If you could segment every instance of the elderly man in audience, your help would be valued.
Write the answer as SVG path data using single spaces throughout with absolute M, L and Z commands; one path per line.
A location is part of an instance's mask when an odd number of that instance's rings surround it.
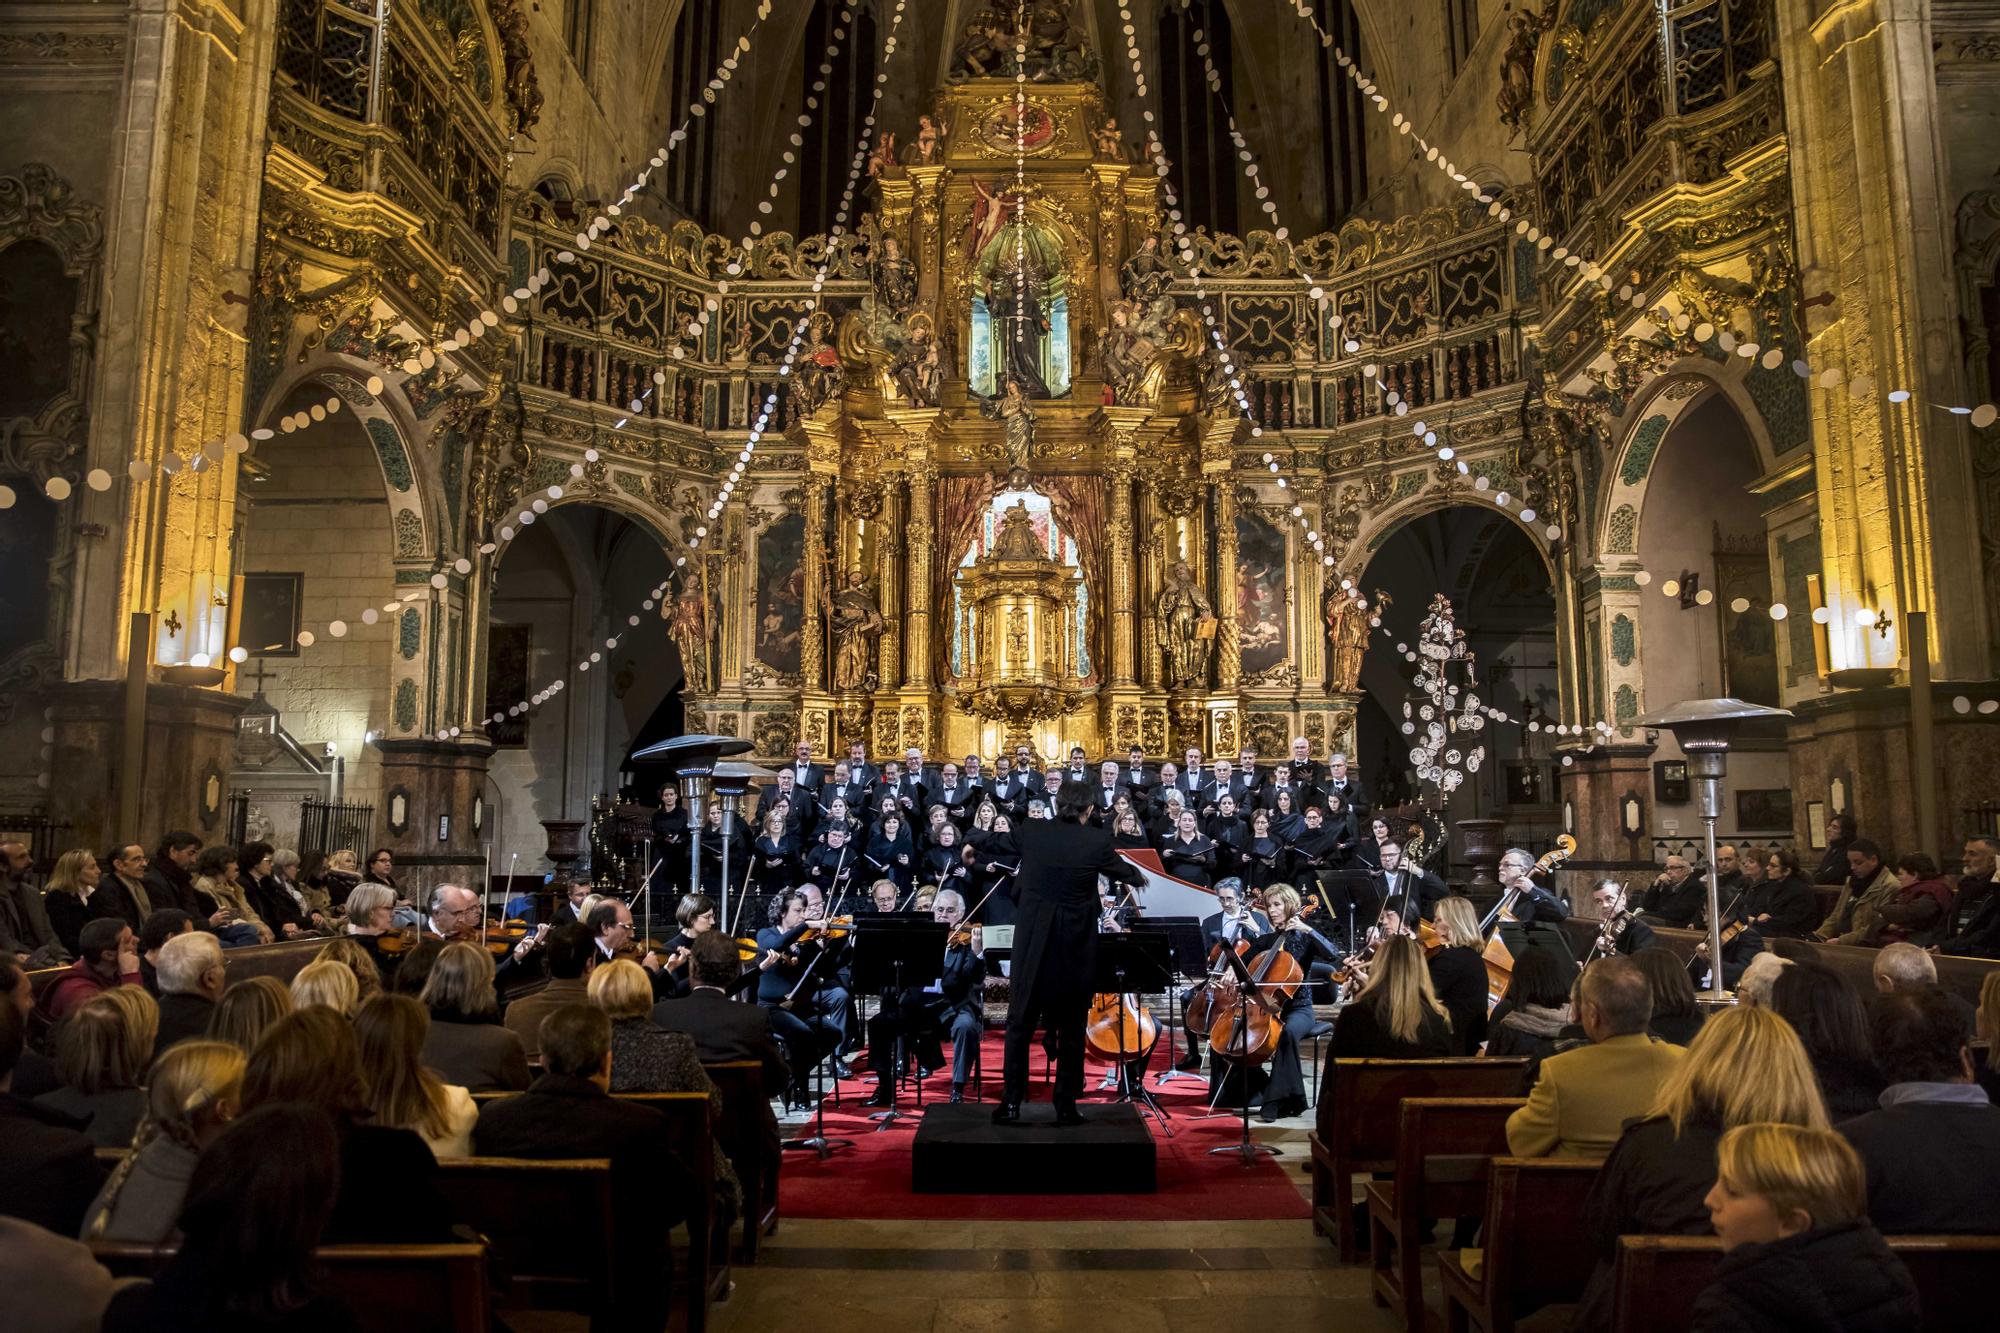
M 635 1277 L 621 1286 L 636 1306 L 615 1312 L 614 1326 L 665 1328 L 667 1304 L 653 1299 L 653 1291 L 665 1288 L 673 1267 L 668 1232 L 694 1205 L 692 1177 L 677 1159 L 659 1149 L 667 1127 L 660 1111 L 610 1096 L 612 1024 L 605 1012 L 587 1003 L 562 1005 L 544 1017 L 538 1039 L 545 1072 L 523 1093 L 486 1104 L 474 1129 L 473 1140 L 477 1156 L 559 1160 L 606 1157 L 611 1163 L 616 1261 L 620 1274 Z
M 157 908 L 148 915 L 139 932 L 137 944 L 142 982 L 145 988 L 157 998 L 159 991 L 157 975 L 159 953 L 168 940 L 196 929 L 195 920 L 187 913 L 177 908 Z
M 1868 945 L 1876 942 L 1885 923 L 1881 908 L 1896 901 L 1901 889 L 1897 875 L 1885 864 L 1880 847 L 1870 839 L 1856 838 L 1846 847 L 1850 874 L 1831 912 L 1814 933 L 1817 939 L 1840 944 Z
M 1900 942 L 1884 946 L 1873 958 L 1871 973 L 1876 991 L 1884 994 L 1935 985 L 1937 980 L 1936 966 L 1927 952 L 1913 944 Z
M 142 985 L 137 956 L 136 941 L 130 928 L 117 918 L 102 918 L 86 922 L 79 933 L 81 955 L 43 994 L 40 1006 L 50 1020 L 59 1021 L 94 994 L 119 984 Z
M 1527 1104 L 1511 1115 L 1506 1126 L 1510 1153 L 1516 1156 L 1601 1157 L 1609 1152 L 1627 1120 L 1645 1113 L 1685 1052 L 1648 1034 L 1653 999 L 1646 974 L 1628 959 L 1612 956 L 1586 969 L 1577 985 L 1577 1018 L 1591 1044 L 1562 1052 L 1544 1060 Z
M 1878 1066 L 1890 1084 L 1878 1098 L 1882 1109 L 1841 1123 L 1838 1128 L 1859 1151 L 1867 1171 L 1869 1216 L 1883 1233 L 2000 1233 L 2000 1112 L 1975 1081 L 1970 1010 L 1961 1000 L 1936 987 L 1921 987 L 1878 996 L 1871 1013 L 1870 1036 Z
M 1637 906 L 1651 924 L 1679 928 L 1691 928 L 1706 906 L 1706 886 L 1702 877 L 1693 873 L 1691 863 L 1681 854 L 1671 854 L 1666 858 L 1663 871 L 1641 896 Z
M 163 1052 L 181 1041 L 204 1038 L 217 1002 L 228 985 L 225 952 L 214 936 L 192 930 L 167 941 L 160 950 L 158 968 L 160 992 L 160 1017 L 156 1052 Z
M 1974 837 L 1968 839 L 1964 849 L 1965 873 L 1960 881 L 1950 920 L 1949 934 L 1932 947 L 1935 952 L 1964 957 L 2000 958 L 2000 892 L 1994 892 L 1996 854 L 2000 854 L 2000 839 Z
M 32 878 L 33 858 L 27 845 L 18 839 L 0 840 L 0 949 L 13 954 L 17 960 L 35 968 L 65 964 L 71 959 L 47 917 L 41 891 Z

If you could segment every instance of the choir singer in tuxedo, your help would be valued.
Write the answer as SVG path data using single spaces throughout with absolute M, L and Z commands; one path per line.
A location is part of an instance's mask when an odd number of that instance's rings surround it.
M 1110 830 L 1089 825 L 1094 793 L 1088 783 L 1065 781 L 1056 794 L 1054 820 L 1028 819 L 1013 831 L 1019 852 L 1018 901 L 1010 978 L 1011 994 L 1005 1038 L 1003 1100 L 994 1113 L 995 1124 L 1017 1124 L 1026 1091 L 1030 1040 L 1039 1020 L 1056 1039 L 1057 1069 L 1053 1096 L 1057 1126 L 1084 1123 L 1076 1105 L 1083 1085 L 1084 1029 L 1092 991 L 1099 913 L 1098 876 L 1133 885 L 1144 883 L 1142 872 L 1115 852 Z

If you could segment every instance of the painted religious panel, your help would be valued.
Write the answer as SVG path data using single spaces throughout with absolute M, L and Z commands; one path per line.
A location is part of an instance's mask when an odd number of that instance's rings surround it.
M 1749 701 L 1776 707 L 1781 702 L 1776 647 L 1777 624 L 1770 619 L 1770 575 L 1763 551 L 1749 552 L 1719 552 L 1715 554 L 1718 603 L 1727 694 Z M 1747 606 L 1740 613 L 1734 607 L 1747 601 Z
M 1236 588 L 1241 674 L 1250 679 L 1280 665 L 1287 659 L 1290 649 L 1286 602 L 1287 546 L 1285 534 L 1260 515 L 1240 510 L 1237 517 L 1237 555 Z
M 533 635 L 532 626 L 523 624 L 494 624 L 489 627 L 489 645 L 487 657 L 486 705 L 489 710 L 509 713 L 500 723 L 486 723 L 487 736 L 500 748 L 518 748 L 526 746 L 530 712 L 512 713 L 513 706 L 528 699 Z
M 801 644 L 804 620 L 804 547 L 805 525 L 803 515 L 791 514 L 774 521 L 758 538 L 754 659 L 782 675 L 795 675 L 801 670 Z

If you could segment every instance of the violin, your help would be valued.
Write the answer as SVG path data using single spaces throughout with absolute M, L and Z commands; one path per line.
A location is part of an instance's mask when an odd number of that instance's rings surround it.
M 799 943 L 820 939 L 831 940 L 844 940 L 854 928 L 854 919 L 851 914 L 829 918 L 823 926 L 807 928 L 799 938 Z
M 498 959 L 506 957 L 525 941 L 532 938 L 538 944 L 548 933 L 548 926 L 531 927 L 522 919 L 509 919 L 489 924 L 484 931 L 483 938 L 469 941 L 481 943 L 486 950 Z

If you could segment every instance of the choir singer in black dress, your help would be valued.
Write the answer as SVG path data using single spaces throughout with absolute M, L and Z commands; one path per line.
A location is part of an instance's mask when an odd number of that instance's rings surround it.
M 1003 1100 L 994 1113 L 995 1124 L 1017 1124 L 1026 1091 L 1030 1041 L 1038 1020 L 1056 1037 L 1057 1069 L 1053 1098 L 1058 1126 L 1084 1123 L 1076 1105 L 1083 1086 L 1084 1029 L 1093 987 L 1099 911 L 1098 876 L 1133 885 L 1143 884 L 1142 872 L 1114 852 L 1110 830 L 1085 824 L 1092 811 L 1093 792 L 1085 782 L 1065 782 L 1057 793 L 1055 820 L 1027 819 L 1013 832 L 1019 849 L 1018 902 L 1011 966 L 1011 995 L 1005 1039 Z

